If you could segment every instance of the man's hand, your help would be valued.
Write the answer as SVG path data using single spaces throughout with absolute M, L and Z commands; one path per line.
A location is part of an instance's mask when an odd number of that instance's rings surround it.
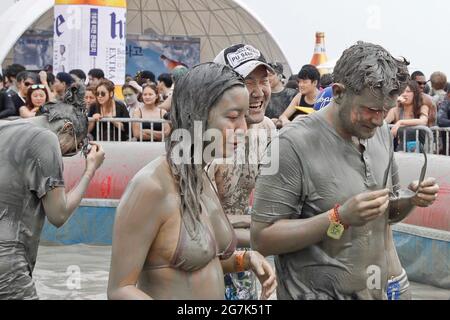
M 359 194 L 349 199 L 340 207 L 339 212 L 341 222 L 346 225 L 362 226 L 384 214 L 388 208 L 389 202 L 389 188 L 381 190 Z
M 91 178 L 93 176 L 95 172 L 102 164 L 105 158 L 105 153 L 102 147 L 98 144 L 94 142 L 90 142 L 90 143 L 92 147 L 86 158 L 86 172 L 91 175 Z
M 246 251 L 249 259 L 249 264 L 250 268 L 254 273 L 258 279 L 262 286 L 262 290 L 260 300 L 266 300 L 272 295 L 275 290 L 277 286 L 276 276 L 274 271 L 272 267 L 269 263 L 261 254 L 256 251 Z
M 437 197 L 439 190 L 439 186 L 434 178 L 427 178 L 422 182 L 418 191 L 415 197 L 411 201 L 413 205 L 421 207 L 427 207 L 433 204 Z M 418 188 L 418 181 L 415 181 L 410 184 L 408 188 L 413 191 L 416 192 Z

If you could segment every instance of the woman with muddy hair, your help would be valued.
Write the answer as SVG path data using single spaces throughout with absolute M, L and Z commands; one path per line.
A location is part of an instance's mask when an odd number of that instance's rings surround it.
M 174 91 L 171 118 L 173 130 L 166 143 L 167 154 L 153 161 L 141 170 L 131 181 L 118 206 L 113 235 L 112 258 L 108 289 L 108 299 L 224 299 L 223 273 L 253 269 L 262 285 L 261 298 L 266 299 L 274 292 L 276 285 L 275 275 L 269 263 L 256 251 L 236 252 L 236 234 L 224 213 L 217 195 L 204 169 L 209 160 L 201 156 L 208 149 L 203 140 L 204 134 L 212 131 L 221 133 L 220 138 L 215 139 L 215 157 L 225 157 L 234 153 L 235 143 L 226 139 L 225 131 L 230 130 L 235 132 L 246 130 L 245 114 L 249 107 L 249 97 L 242 78 L 229 67 L 210 63 L 198 66 L 180 79 Z M 180 150 L 184 154 L 180 160 Z

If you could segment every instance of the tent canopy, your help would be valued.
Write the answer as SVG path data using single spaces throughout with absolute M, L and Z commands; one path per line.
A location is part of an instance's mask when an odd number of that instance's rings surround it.
M 186 36 L 200 38 L 201 52 L 200 51 L 201 62 L 211 61 L 221 50 L 230 45 L 240 43 L 250 44 L 261 50 L 269 62 L 277 61 L 283 64 L 286 76 L 291 74 L 291 69 L 281 49 L 266 27 L 250 11 L 241 1 L 237 0 L 127 0 L 127 35 L 139 35 L 154 34 L 164 36 Z M 2 41 L 6 48 L 0 51 L 0 58 L 2 62 L 7 54 L 19 37 L 28 29 L 34 29 L 53 30 L 53 0 L 20 0 L 6 12 L 10 21 L 4 20 L 5 28 L 0 28 L 0 39 L 8 38 L 8 42 Z M 25 12 L 28 19 L 16 19 Z M 14 29 L 10 26 L 11 20 L 15 22 Z

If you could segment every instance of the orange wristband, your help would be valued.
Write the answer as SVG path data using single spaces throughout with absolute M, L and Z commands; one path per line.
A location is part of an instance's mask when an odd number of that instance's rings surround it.
M 235 268 L 236 272 L 241 272 L 246 270 L 245 267 L 245 257 L 246 251 L 240 251 L 235 253 Z
M 338 204 L 336 204 L 330 213 L 330 217 L 329 215 L 330 221 L 342 224 L 344 227 L 344 229 L 348 229 L 349 226 L 342 223 L 340 219 L 339 210 L 338 212 L 340 205 Z

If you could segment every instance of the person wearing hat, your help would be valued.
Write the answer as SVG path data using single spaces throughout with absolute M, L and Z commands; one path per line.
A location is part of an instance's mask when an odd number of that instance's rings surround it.
M 230 66 L 245 79 L 246 88 L 249 93 L 249 110 L 245 117 L 247 126 L 246 157 L 239 162 L 236 158 L 232 164 L 226 164 L 213 161 L 207 169 L 209 175 L 216 187 L 224 210 L 233 226 L 238 239 L 238 248 L 250 248 L 250 228 L 249 201 L 251 193 L 254 188 L 259 164 L 265 148 L 257 148 L 260 142 L 263 144 L 268 142 L 272 130 L 276 129 L 272 121 L 264 115 L 271 96 L 271 88 L 268 74 L 274 72 L 261 52 L 253 46 L 246 44 L 237 44 L 222 50 L 215 58 L 213 62 Z M 225 296 L 227 300 L 244 300 L 257 299 L 256 279 L 252 273 L 246 272 L 225 275 Z M 253 156 L 257 163 L 250 160 Z
M 57 102 L 58 101 L 62 101 L 67 90 L 74 82 L 73 78 L 72 77 L 69 73 L 61 72 L 56 75 L 55 83 L 52 86 L 52 91 L 55 93 Z
M 277 62 L 270 64 L 274 72 L 269 72 L 269 79 L 271 87 L 271 98 L 266 111 L 266 117 L 270 118 L 275 124 L 278 120 L 278 119 L 296 95 L 297 95 L 298 91 L 294 89 L 290 88 L 286 88 L 283 83 L 283 79 L 285 79 L 283 72 L 283 65 Z

